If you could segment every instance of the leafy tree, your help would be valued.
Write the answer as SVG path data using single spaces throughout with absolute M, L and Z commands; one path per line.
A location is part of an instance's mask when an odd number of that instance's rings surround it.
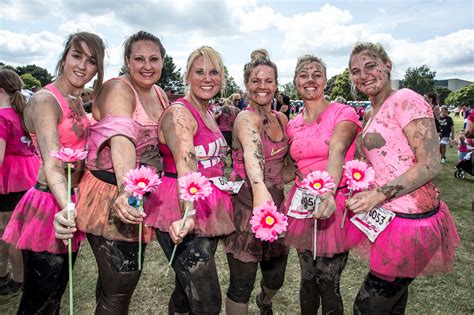
M 20 76 L 24 83 L 24 88 L 29 89 L 30 89 L 34 86 L 38 87 L 41 86 L 41 82 L 37 79 L 30 73 L 26 73 L 21 75 Z
M 286 95 L 290 97 L 290 99 L 295 100 L 296 100 L 300 99 L 300 96 L 293 83 L 294 82 L 289 82 L 284 84 L 278 89 L 281 91 Z
M 451 105 L 458 106 L 463 104 L 464 103 L 469 103 L 472 107 L 472 105 L 474 101 L 474 83 L 471 84 L 457 91 L 451 92 L 445 100 L 446 105 Z
M 358 91 L 356 91 L 355 98 L 351 92 L 351 87 L 348 67 L 343 72 L 337 75 L 334 81 L 334 84 L 330 95 L 330 99 L 333 100 L 338 97 L 342 97 L 348 101 L 351 100 L 358 101 L 362 101 L 367 100 L 367 97 Z
M 224 97 L 229 97 L 234 93 L 238 92 L 240 89 L 240 88 L 236 83 L 234 79 L 231 75 L 229 75 L 227 67 L 224 66 L 224 70 L 225 86 Z
M 338 76 L 339 75 L 334 75 L 328 80 L 327 81 L 325 92 L 325 95 L 331 95 L 333 90 L 336 79 Z
M 405 73 L 404 82 L 405 87 L 413 90 L 418 93 L 422 95 L 433 91 L 434 89 L 436 72 L 431 70 L 427 65 L 421 65 L 423 66 L 413 68 L 409 67 Z
M 16 72 L 16 71 L 15 67 L 11 66 L 12 65 L 7 65 L 2 62 L 0 62 L 0 69 L 8 69 Z
M 29 72 L 32 76 L 40 81 L 39 87 L 44 86 L 52 82 L 53 80 L 53 76 L 45 69 L 36 65 L 32 64 L 33 65 L 19 66 L 16 69 L 16 71 L 20 76 Z
M 163 68 L 162 71 L 161 76 L 157 84 L 165 90 L 173 90 L 177 94 L 184 94 L 184 86 L 181 73 L 181 68 L 177 69 L 171 56 L 165 55 Z
M 439 101 L 439 105 L 441 105 L 445 104 L 445 100 L 447 97 L 451 92 L 451 90 L 445 87 L 437 87 L 436 86 L 435 91 L 438 96 Z

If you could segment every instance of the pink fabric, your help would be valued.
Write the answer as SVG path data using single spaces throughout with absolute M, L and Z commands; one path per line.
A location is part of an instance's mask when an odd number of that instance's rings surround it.
M 7 194 L 13 192 L 27 191 L 35 182 L 39 167 L 39 160 L 30 141 L 26 138 L 23 130 L 21 126 L 21 120 L 13 108 L 0 108 L 0 138 L 6 143 L 3 163 L 0 167 L 0 194 Z
M 366 125 L 362 134 L 364 145 L 368 141 L 377 142 L 369 148 L 362 144 L 362 152 L 370 162 L 375 171 L 375 186 L 382 186 L 404 173 L 416 163 L 416 157 L 408 142 L 403 130 L 411 121 L 421 118 L 427 118 L 434 119 L 432 109 L 422 96 L 408 89 L 403 89 L 396 92 L 386 100 L 379 111 Z M 431 181 L 410 193 L 387 202 L 383 206 L 391 211 L 403 213 L 422 213 L 432 211 L 439 204 L 439 191 Z
M 306 123 L 303 116 L 304 111 L 288 123 L 287 131 L 289 136 L 290 154 L 303 178 L 313 171 L 318 170 L 325 171 L 328 163 L 328 151 L 330 142 L 337 124 L 344 121 L 352 122 L 361 129 L 357 114 L 352 107 L 338 103 L 331 103 L 317 120 L 310 124 Z M 350 222 L 351 213 L 347 213 L 343 230 L 341 226 L 344 210 L 344 203 L 348 196 L 342 195 L 348 193 L 347 189 L 337 190 L 336 199 L 336 211 L 330 218 L 323 220 L 317 220 L 317 257 L 331 257 L 339 253 L 346 252 L 362 239 L 363 233 L 354 234 L 350 242 L 346 237 L 346 232 Z M 313 252 L 313 237 L 314 219 L 296 219 L 288 216 L 288 230 L 285 239 L 288 244 L 301 251 L 308 250 Z M 285 213 L 287 212 L 297 187 L 303 186 L 298 176 L 285 201 Z M 353 160 L 356 148 L 356 136 L 346 153 L 345 161 Z M 343 175 L 339 184 L 340 188 L 346 185 L 347 178 Z
M 198 171 L 203 175 L 209 178 L 224 175 L 224 160 L 227 149 L 227 145 L 220 131 L 213 131 L 208 128 L 193 105 L 183 98 L 177 100 L 177 104 L 171 106 L 185 106 L 192 114 L 196 120 L 198 126 L 194 141 Z M 230 234 L 234 229 L 232 218 L 233 213 L 230 195 L 226 192 L 220 190 L 212 184 L 213 188 L 211 195 L 203 200 L 196 201 L 195 229 L 194 233 L 200 236 L 216 236 Z M 158 189 L 153 192 L 144 205 L 147 216 L 144 223 L 167 233 L 171 223 L 182 218 L 182 215 L 179 204 L 177 179 L 164 176 Z M 176 168 L 171 151 L 166 144 L 159 144 L 160 151 L 163 155 L 163 165 L 165 172 L 176 173 Z
M 415 277 L 422 274 L 432 274 L 450 271 L 455 259 L 454 248 L 461 243 L 453 220 L 448 208 L 439 198 L 439 192 L 433 183 L 429 182 L 409 194 L 394 199 L 380 206 L 396 212 L 417 214 L 432 211 L 439 205 L 440 209 L 436 214 L 427 218 L 415 219 L 407 219 L 396 216 L 389 225 L 371 245 L 367 240 L 358 248 L 358 252 L 369 255 L 371 271 L 388 279 L 399 277 Z M 379 111 L 364 127 L 362 150 L 376 172 L 376 185 L 381 186 L 406 172 L 417 161 L 414 155 L 402 130 L 412 121 L 421 118 L 428 118 L 433 119 L 432 109 L 419 94 L 407 89 L 403 89 L 396 92 L 385 101 Z M 354 231 L 348 230 L 348 236 L 352 235 Z M 351 229 L 357 229 L 352 224 Z
M 116 135 L 123 135 L 129 138 L 135 144 L 137 157 L 136 160 L 136 168 L 140 165 L 148 165 L 161 170 L 161 161 L 159 156 L 157 134 L 158 124 L 148 117 L 134 88 L 124 77 L 118 77 L 110 80 L 119 80 L 129 85 L 134 92 L 136 107 L 132 118 L 123 117 L 108 115 L 101 120 L 90 127 L 90 131 L 87 143 L 88 148 L 90 152 L 87 161 L 87 168 L 93 170 L 104 170 L 113 172 L 110 148 L 107 140 Z M 158 87 L 154 86 L 155 91 L 160 100 L 161 104 L 165 104 Z
M 237 108 L 233 106 L 223 106 L 221 109 L 222 113 L 218 118 L 217 120 L 219 128 L 222 131 L 231 131 L 233 130 L 233 126 L 238 113 L 239 112 Z
M 55 85 L 51 83 L 43 88 L 45 90 L 53 94 L 62 110 L 62 117 L 57 127 L 58 129 L 59 142 L 62 147 L 67 147 L 73 149 L 84 149 L 86 141 L 87 128 L 91 125 L 86 114 L 82 115 L 79 115 L 73 112 L 68 103 L 59 90 Z M 41 154 L 37 141 L 37 137 L 36 134 L 30 134 L 41 161 L 42 161 Z
M 472 108 L 470 112 L 470 113 L 467 118 L 467 119 L 473 123 L 474 123 L 474 111 Z
M 25 249 L 40 252 L 44 251 L 55 254 L 64 254 L 68 252 L 67 245 L 61 240 L 55 238 L 55 233 L 53 225 L 54 215 L 61 210 L 53 194 L 49 192 L 44 192 L 31 187 L 18 204 L 3 235 L 3 240 L 19 249 Z M 77 251 L 80 243 L 84 238 L 84 234 L 78 231 L 74 235 L 72 242 L 72 250 Z M 75 196 L 73 195 L 71 200 L 75 201 Z
M 62 241 L 55 239 L 53 223 L 54 215 L 61 210 L 52 193 L 47 193 L 31 188 L 25 195 L 15 209 L 4 233 L 4 240 L 12 244 L 21 249 L 29 249 L 35 251 L 47 251 L 51 253 L 67 253 L 67 248 Z M 62 118 L 58 125 L 59 143 L 61 147 L 67 147 L 73 149 L 84 149 L 85 145 L 86 130 L 89 125 L 89 121 L 86 115 L 80 116 L 76 114 L 70 109 L 69 105 L 58 89 L 53 84 L 49 84 L 44 88 L 53 94 L 57 100 L 63 112 Z M 83 238 L 82 233 L 76 233 L 73 239 L 74 250 L 77 250 L 77 246 Z M 32 138 L 39 153 L 37 144 L 36 135 L 32 134 Z
M 263 128 L 260 132 L 260 137 L 262 145 L 263 151 L 265 172 L 264 177 L 266 187 L 283 188 L 283 161 L 288 151 L 288 139 L 285 131 L 278 117 L 277 112 L 272 110 L 273 115 L 276 117 L 281 127 L 282 127 L 284 136 L 282 141 L 276 142 L 268 137 Z M 243 179 L 247 179 L 244 162 L 244 153 L 242 147 L 237 150 L 233 150 L 232 154 L 233 164 L 232 178 L 237 178 L 237 176 Z M 246 110 L 255 111 L 252 107 L 248 107 Z

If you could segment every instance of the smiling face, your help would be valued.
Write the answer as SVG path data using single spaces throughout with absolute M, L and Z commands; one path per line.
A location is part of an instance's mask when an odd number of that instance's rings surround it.
M 160 79 L 163 66 L 163 59 L 160 51 L 160 47 L 153 42 L 148 40 L 140 40 L 133 43 L 130 53 L 126 61 L 126 64 L 129 71 L 129 74 L 132 80 L 139 85 L 148 87 L 153 85 Z
M 68 52 L 65 59 L 63 63 L 63 71 L 62 76 L 64 76 L 70 84 L 76 88 L 81 88 L 93 78 L 97 72 L 98 68 L 95 59 L 86 43 L 82 41 L 80 43 L 82 51 L 73 45 Z
M 277 89 L 277 84 L 274 71 L 272 67 L 265 65 L 259 65 L 252 70 L 250 74 L 248 82 L 245 83 L 245 85 L 249 94 L 250 101 L 256 105 L 263 106 L 271 104 L 274 96 Z
M 206 66 L 203 56 L 198 56 L 194 61 L 187 76 L 187 82 L 190 87 L 190 92 L 196 97 L 202 100 L 209 100 L 213 98 L 220 90 L 222 86 L 222 78 L 217 67 L 210 64 Z
M 301 97 L 304 101 L 315 100 L 324 98 L 324 90 L 326 86 L 326 78 L 324 68 L 322 65 L 316 62 L 310 62 L 302 67 L 300 71 L 296 73 L 295 81 L 295 85 L 297 90 Z
M 364 51 L 360 53 L 353 55 L 350 61 L 350 68 L 351 80 L 360 92 L 370 97 L 374 97 L 378 94 L 390 84 L 391 61 L 384 62 L 379 58 L 372 55 Z

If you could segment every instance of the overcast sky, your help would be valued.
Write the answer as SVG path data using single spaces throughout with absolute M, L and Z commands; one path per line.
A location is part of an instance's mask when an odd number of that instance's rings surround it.
M 95 32 L 105 39 L 109 57 L 106 62 L 106 78 L 116 76 L 121 66 L 122 44 L 127 36 L 140 30 L 148 31 L 158 36 L 177 66 L 184 70 L 187 57 L 192 50 L 202 45 L 209 45 L 215 48 L 222 54 L 225 64 L 238 84 L 242 85 L 243 65 L 248 62 L 251 50 L 262 47 L 268 50 L 272 59 L 278 65 L 280 85 L 292 80 L 297 57 L 309 53 L 321 57 L 327 64 L 328 78 L 344 70 L 352 47 L 356 41 L 377 41 L 383 44 L 394 63 L 393 79 L 402 79 L 407 68 L 426 64 L 436 72 L 436 79 L 457 78 L 474 81 L 474 6 L 472 0 L 454 1 L 401 0 L 341 1 L 278 0 L 274 1 L 240 0 L 176 0 L 170 1 L 80 0 L 51 1 L 47 0 L 2 0 L 0 7 L 0 61 L 14 66 L 32 64 L 46 68 L 52 74 L 67 35 L 78 30 Z

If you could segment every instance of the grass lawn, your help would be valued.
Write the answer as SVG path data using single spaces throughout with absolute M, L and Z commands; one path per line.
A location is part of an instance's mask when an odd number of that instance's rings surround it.
M 449 274 L 415 279 L 410 288 L 410 293 L 407 310 L 407 314 L 474 314 L 473 279 L 474 254 L 473 205 L 474 177 L 466 174 L 466 179 L 454 179 L 454 170 L 457 160 L 457 148 L 448 149 L 447 159 L 443 172 L 435 181 L 442 193 L 442 198 L 448 205 L 454 217 L 462 243 L 457 252 L 457 258 L 453 271 Z M 154 242 L 147 247 L 143 274 L 133 297 L 130 309 L 130 314 L 166 314 L 168 300 L 174 284 L 174 275 L 172 271 L 168 272 L 167 262 L 158 243 Z M 75 284 L 75 308 L 78 314 L 93 314 L 95 307 L 95 284 L 97 272 L 96 264 L 89 246 L 86 241 L 82 247 L 74 270 Z M 289 259 L 284 286 L 274 300 L 274 311 L 279 314 L 299 314 L 299 301 L 298 296 L 300 272 L 296 254 L 292 251 Z M 351 257 L 342 275 L 341 289 L 343 296 L 346 314 L 351 314 L 353 301 L 368 270 L 367 265 Z M 216 257 L 223 297 L 227 288 L 229 277 L 226 258 L 220 248 Z M 0 314 L 15 314 L 19 296 L 7 298 L 0 297 Z M 259 289 L 255 289 L 250 304 L 250 314 L 257 314 L 258 310 L 255 303 L 255 295 Z M 66 289 L 61 314 L 68 314 L 68 293 Z M 456 135 L 462 126 L 462 120 L 455 117 Z M 256 287 L 259 288 L 257 278 Z

